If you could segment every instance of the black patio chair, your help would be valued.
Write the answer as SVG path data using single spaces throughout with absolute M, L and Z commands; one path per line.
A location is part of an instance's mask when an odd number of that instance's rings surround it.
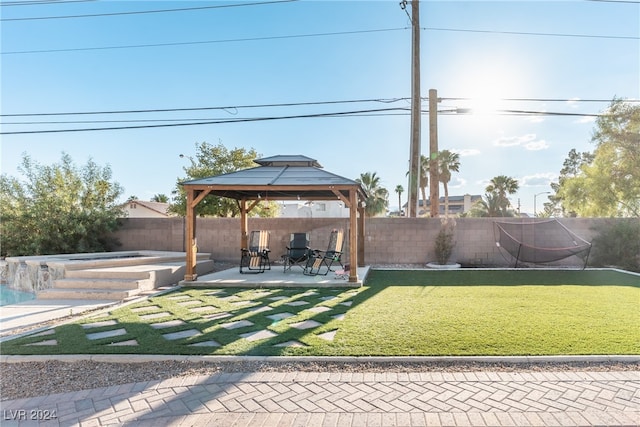
M 312 250 L 307 261 L 304 272 L 305 275 L 327 275 L 329 271 L 333 271 L 331 268 L 334 263 L 340 264 L 344 268 L 342 264 L 341 259 L 344 241 L 344 231 L 340 229 L 341 230 L 334 229 L 331 233 L 328 246 L 326 251 L 318 250 Z
M 252 231 L 249 239 L 248 248 L 241 248 L 240 274 L 251 273 L 261 273 L 272 268 L 271 267 L 269 257 L 269 243 L 270 235 L 269 231 L 259 230 L 261 231 Z
M 304 269 L 307 260 L 308 260 L 310 253 L 310 248 L 309 246 L 310 242 L 308 233 L 292 233 L 290 236 L 290 241 L 288 246 L 286 247 L 287 253 L 282 257 L 284 262 L 284 272 L 289 271 L 294 264 Z

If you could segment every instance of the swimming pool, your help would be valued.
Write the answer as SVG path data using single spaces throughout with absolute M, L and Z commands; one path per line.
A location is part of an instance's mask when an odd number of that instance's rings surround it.
M 15 304 L 21 302 L 30 300 L 35 298 L 35 294 L 26 292 L 19 291 L 8 287 L 4 285 L 0 285 L 0 306 Z

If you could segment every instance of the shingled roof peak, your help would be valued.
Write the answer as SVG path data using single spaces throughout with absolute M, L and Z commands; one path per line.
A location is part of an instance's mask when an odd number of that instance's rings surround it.
M 303 155 L 274 155 L 276 156 L 264 157 L 259 159 L 255 159 L 254 162 L 262 166 L 303 166 L 310 167 L 323 168 L 322 167 L 317 160 Z

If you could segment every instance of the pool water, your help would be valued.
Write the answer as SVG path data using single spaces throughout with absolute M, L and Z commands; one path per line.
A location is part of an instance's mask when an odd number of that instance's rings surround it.
M 35 295 L 32 293 L 19 291 L 14 289 L 9 288 L 3 285 L 0 288 L 0 306 L 15 304 L 21 302 L 30 300 L 35 299 Z

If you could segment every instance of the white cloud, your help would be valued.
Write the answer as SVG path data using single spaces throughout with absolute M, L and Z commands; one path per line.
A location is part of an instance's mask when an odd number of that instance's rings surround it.
M 503 147 L 518 146 L 524 143 L 535 139 L 535 134 L 529 134 L 522 136 L 503 136 L 495 140 L 494 141 L 494 145 Z
M 567 102 L 567 106 L 568 105 L 573 108 L 577 108 L 578 104 L 577 106 L 578 103 L 581 99 L 578 97 L 572 97 L 574 98 L 570 98 Z
M 546 142 L 545 140 L 535 140 L 537 141 L 532 141 L 525 144 L 524 143 L 524 148 L 527 150 L 532 151 L 536 151 L 543 150 L 549 148 L 549 146 Z
M 548 148 L 549 146 L 545 140 L 538 140 L 536 134 L 526 134 L 521 136 L 509 136 L 511 137 L 504 136 L 494 140 L 494 145 L 501 147 L 510 147 L 521 146 L 528 150 L 532 151 L 541 150 Z
M 467 180 L 463 178 L 457 177 L 454 176 L 448 184 L 449 189 L 462 188 L 464 188 L 467 184 Z
M 595 122 L 596 118 L 597 117 L 589 116 L 583 116 L 585 117 L 581 117 L 575 121 L 575 123 L 584 124 L 589 124 Z
M 547 172 L 545 173 L 537 173 L 532 175 L 528 175 L 521 178 L 519 180 L 521 187 L 530 187 L 549 186 L 550 183 L 556 181 L 559 174 L 551 172 Z
M 477 149 L 453 149 L 452 151 L 458 154 L 462 157 L 473 156 L 481 154 L 481 151 Z

